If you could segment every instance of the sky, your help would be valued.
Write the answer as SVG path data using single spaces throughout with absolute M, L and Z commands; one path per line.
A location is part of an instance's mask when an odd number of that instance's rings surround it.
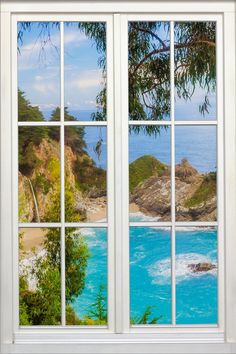
M 51 27 L 51 42 L 46 44 L 42 52 L 42 41 L 38 38 L 41 30 L 40 24 L 36 22 L 32 24 L 30 31 L 24 31 L 23 38 L 23 45 L 20 45 L 20 51 L 18 54 L 18 85 L 20 89 L 24 91 L 27 98 L 33 105 L 37 105 L 43 111 L 47 110 L 50 111 L 60 105 L 60 32 L 58 27 Z M 64 60 L 65 64 L 64 68 L 65 82 L 65 106 L 68 106 L 70 111 L 79 110 L 96 111 L 96 97 L 103 86 L 104 79 L 102 71 L 98 64 L 100 53 L 97 52 L 94 42 L 87 38 L 84 33 L 78 30 L 77 23 L 71 23 L 68 27 L 65 23 L 64 42 Z M 48 38 L 45 35 L 44 39 Z
M 42 28 L 39 22 L 31 23 L 31 30 L 24 31 L 23 38 L 23 44 L 20 44 L 20 51 L 18 55 L 18 87 L 25 92 L 26 96 L 30 101 L 32 105 L 37 105 L 43 111 L 47 111 L 46 116 L 56 107 L 60 105 L 60 25 L 55 26 L 51 26 L 51 41 L 45 45 L 42 51 L 42 41 L 39 37 Z M 65 23 L 64 41 L 65 85 L 65 104 L 71 113 L 78 111 L 97 111 L 96 96 L 104 85 L 104 80 L 102 70 L 98 64 L 99 58 L 101 55 L 97 50 L 94 41 L 90 40 L 86 35 L 77 28 L 78 23 L 75 22 Z M 216 118 L 216 101 L 214 93 L 209 96 L 211 106 L 208 113 L 204 116 L 199 113 L 199 105 L 204 99 L 206 92 L 198 86 L 197 86 L 191 100 L 186 102 L 184 99 L 179 99 L 175 93 L 175 116 L 177 120 L 203 120 L 207 119 L 211 120 Z M 167 27 L 161 26 L 158 33 L 161 38 L 168 44 L 169 42 L 169 33 Z M 80 119 L 89 120 L 88 115 L 86 113 Z M 46 34 L 43 39 L 47 39 Z

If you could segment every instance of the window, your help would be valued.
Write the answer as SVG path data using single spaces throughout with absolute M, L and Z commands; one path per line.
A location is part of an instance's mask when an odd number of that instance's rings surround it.
M 2 58 L 6 88 L 2 110 L 2 175 L 1 179 L 2 263 L 8 270 L 0 276 L 9 294 L 2 290 L 1 296 L 3 352 L 45 351 L 43 344 L 50 343 L 49 352 L 68 351 L 67 344 L 75 351 L 94 352 L 98 350 L 130 352 L 130 342 L 142 353 L 159 350 L 158 343 L 179 343 L 173 351 L 182 349 L 182 343 L 196 342 L 201 353 L 200 343 L 206 343 L 212 353 L 220 342 L 224 353 L 234 349 L 235 298 L 232 285 L 235 274 L 233 263 L 235 220 L 233 214 L 236 210 L 234 191 L 235 107 L 231 104 L 236 82 L 231 82 L 228 68 L 234 73 L 234 47 L 229 39 L 230 25 L 234 28 L 234 5 L 229 1 L 215 10 L 212 4 L 200 15 L 194 2 L 176 13 L 160 3 L 152 4 L 147 12 L 143 2 L 137 2 L 135 11 L 128 4 L 95 4 L 93 12 L 86 4 L 59 4 L 56 14 L 53 1 L 42 11 L 35 1 L 28 8 L 8 5 L 2 15 L 4 29 L 9 31 L 11 47 Z M 191 345 L 185 348 L 186 353 L 192 350 Z M 5 38 L 1 48 L 7 48 Z M 163 351 L 169 350 L 164 344 Z
M 113 47 L 107 47 L 107 33 L 111 31 L 111 17 L 107 22 L 90 16 L 80 21 L 42 22 L 17 21 L 18 55 L 18 162 L 19 169 L 18 186 L 19 254 L 19 326 L 50 326 L 57 325 L 106 327 L 112 313 L 112 276 L 113 268 L 111 256 L 108 263 L 108 254 L 112 254 L 112 220 L 113 174 L 111 158 L 113 147 L 110 134 L 112 119 L 110 111 L 110 97 L 106 93 L 111 81 L 111 70 L 107 69 L 107 64 L 111 59 Z M 47 293 L 49 297 L 45 302 Z

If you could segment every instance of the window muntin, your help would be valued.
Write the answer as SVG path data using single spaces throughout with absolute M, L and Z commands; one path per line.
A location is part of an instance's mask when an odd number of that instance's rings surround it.
M 164 22 L 142 21 L 138 19 L 128 22 L 129 123 L 129 159 L 132 163 L 129 169 L 129 190 L 131 205 L 131 211 L 135 211 L 130 219 L 130 320 L 131 326 L 161 325 L 169 322 L 173 325 L 218 325 L 218 264 L 217 243 L 218 234 L 215 228 L 217 219 L 217 127 L 216 104 L 216 25 L 215 21 L 197 22 Z M 142 274 L 143 285 L 137 289 L 135 281 L 135 266 L 136 268 L 136 281 L 140 282 L 138 268 Z M 166 235 L 166 244 L 159 241 L 161 233 L 171 234 L 171 242 Z M 148 249 L 148 235 L 156 233 L 156 246 L 150 241 Z M 170 112 L 170 122 L 163 113 L 164 101 Z M 170 154 L 171 158 L 168 163 L 162 145 Z M 136 157 L 139 150 L 143 153 L 142 161 Z M 171 245 L 171 254 L 166 255 L 169 241 Z M 208 297 L 203 297 L 206 287 L 210 293 Z M 138 110 L 131 116 L 136 101 Z M 133 246 L 135 237 L 138 239 L 138 247 Z M 150 299 L 147 298 L 148 289 L 150 289 Z M 163 69 L 165 74 L 157 76 Z M 167 310 L 171 302 L 171 313 Z M 137 183 L 133 189 L 133 179 Z M 149 119 L 153 123 L 145 124 Z M 140 230 L 147 230 L 141 234 Z

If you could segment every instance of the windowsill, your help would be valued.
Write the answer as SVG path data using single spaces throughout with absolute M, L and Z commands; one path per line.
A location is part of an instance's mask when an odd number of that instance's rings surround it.
M 224 343 L 224 332 L 206 331 L 193 332 L 189 329 L 187 329 L 183 332 L 178 332 L 174 329 L 168 331 L 168 332 L 150 333 L 133 333 L 125 334 L 99 333 L 79 333 L 72 330 L 64 332 L 53 330 L 53 332 L 47 331 L 22 331 L 15 333 L 14 338 L 14 342 L 17 344 L 34 344 L 38 343 L 43 344 L 55 343 L 86 344 L 97 344 L 101 343 L 106 344 L 111 344 L 146 343 L 219 343 Z
M 145 340 L 133 341 L 121 339 L 119 341 L 95 340 L 92 342 L 85 341 L 77 342 L 62 342 L 57 344 L 52 342 L 44 343 L 27 343 L 6 344 L 2 346 L 2 354 L 16 353 L 21 354 L 31 353 L 32 354 L 67 354 L 69 353 L 78 354 L 88 353 L 93 354 L 104 353 L 117 354 L 115 353 L 125 354 L 129 353 L 134 354 L 156 353 L 169 354 L 181 353 L 183 354 L 193 352 L 201 354 L 205 354 L 208 353 L 213 354 L 217 353 L 221 354 L 232 353 L 236 353 L 236 344 L 234 343 L 215 342 L 212 340 L 208 342 L 204 341 L 197 341 L 193 338 L 187 342 L 184 340 L 179 340 L 179 342 L 173 342 L 169 343 L 162 341 L 164 340 L 158 342 L 153 340 L 149 341 Z

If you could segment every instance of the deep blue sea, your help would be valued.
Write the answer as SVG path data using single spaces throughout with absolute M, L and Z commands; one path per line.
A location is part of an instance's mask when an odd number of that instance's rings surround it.
M 189 161 L 199 172 L 204 173 L 216 170 L 216 162 L 217 158 L 216 153 L 216 127 L 212 126 L 177 126 L 175 129 L 175 155 L 176 163 L 180 163 L 183 158 L 187 158 Z M 171 154 L 171 133 L 170 128 L 166 129 L 161 128 L 160 134 L 153 136 L 147 136 L 143 130 L 138 135 L 131 132 L 129 139 L 129 161 L 131 162 L 143 155 L 152 155 L 161 161 L 167 164 L 170 164 Z M 106 127 L 85 127 L 85 139 L 87 146 L 88 153 L 96 162 L 99 167 L 106 168 L 107 163 L 107 144 Z M 91 111 L 72 111 L 69 113 L 77 117 L 81 116 L 86 121 L 91 120 Z M 99 159 L 94 150 L 96 143 L 102 138 L 102 145 L 101 154 Z M 51 112 L 47 111 L 44 111 L 44 116 L 49 119 Z
M 171 264 L 170 260 L 171 244 L 170 229 L 166 229 L 147 227 L 131 227 L 130 232 L 130 296 L 131 318 L 138 322 L 147 307 L 151 305 L 151 319 L 157 316 L 159 324 L 171 324 Z M 187 265 L 202 262 L 211 262 L 217 266 L 217 231 L 212 228 L 191 229 L 177 229 L 176 236 L 176 318 L 177 324 L 217 324 L 217 269 L 204 273 L 193 273 Z M 100 284 L 107 286 L 107 235 L 105 229 L 86 229 L 81 231 L 86 239 L 91 253 L 88 263 L 85 289 L 73 304 L 73 306 L 79 317 L 86 316 L 95 300 Z

